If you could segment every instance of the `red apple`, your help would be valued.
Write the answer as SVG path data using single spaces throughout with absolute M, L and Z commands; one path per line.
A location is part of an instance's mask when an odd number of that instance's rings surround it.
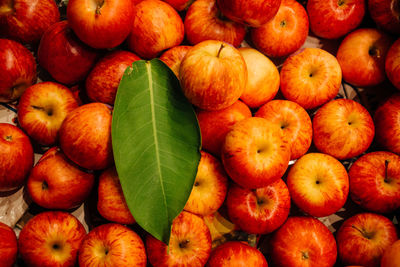
M 318 110 L 313 119 L 313 141 L 317 149 L 322 152 L 330 155 L 338 159 L 348 159 L 359 155 L 367 150 L 372 142 L 374 137 L 375 129 L 372 118 L 367 109 L 357 102 L 350 99 L 336 99 L 327 103 Z
M 400 262 L 400 240 L 395 241 L 390 247 L 385 250 L 381 259 L 380 267 L 398 267 L 398 263 Z
M 385 64 L 385 68 L 386 74 L 389 79 L 396 88 L 400 90 L 400 37 L 390 48 L 387 54 Z
M 179 71 L 181 63 L 186 54 L 191 48 L 191 46 L 187 46 L 181 45 L 183 46 L 176 46 L 167 50 L 160 56 L 160 60 L 162 60 L 174 73 L 178 78 L 179 75 Z
M 193 3 L 194 0 L 162 0 L 164 1 L 171 5 L 172 7 L 178 11 L 182 11 L 184 10 Z
M 62 21 L 52 25 L 43 35 L 38 50 L 38 61 L 41 66 L 49 72 L 52 77 L 60 83 L 69 84 L 74 84 L 84 79 L 92 68 L 99 57 L 99 53 L 80 41 L 72 31 L 67 21 Z
M 57 211 L 47 211 L 39 214 L 30 219 L 20 232 L 18 243 L 19 252 L 23 260 L 28 266 L 37 267 L 58 266 L 69 267 L 73 267 L 77 261 L 77 257 L 78 251 L 86 232 L 82 224 L 70 213 Z
M 283 0 L 276 15 L 268 22 L 257 28 L 251 29 L 251 39 L 255 47 L 261 52 L 271 57 L 284 57 L 289 55 L 296 51 L 305 43 L 309 30 L 309 21 L 307 13 L 303 6 L 298 1 L 292 0 Z
M 368 9 L 370 14 L 372 18 L 379 27 L 393 34 L 398 35 L 400 34 L 400 0 L 368 0 Z
M 126 51 L 113 51 L 108 54 L 104 57 L 98 61 L 87 77 L 85 87 L 86 85 L 86 92 L 90 100 L 94 102 L 99 102 L 111 105 L 114 105 L 114 102 L 119 83 L 127 67 L 132 65 L 133 61 L 141 60 L 138 56 L 130 52 Z
M 219 10 L 216 4 L 216 0 L 196 0 L 189 8 L 186 14 L 184 22 L 186 37 L 189 42 L 194 45 L 206 40 L 217 40 L 225 42 L 237 47 L 241 44 L 245 36 L 246 32 L 245 26 L 235 22 L 226 19 Z
M 12 267 L 16 261 L 17 257 L 18 247 L 17 242 L 17 238 L 15 234 L 13 229 L 7 225 L 1 222 L 0 223 L 0 257 L 2 261 L 0 264 L 3 267 Z
M 0 102 L 11 102 L 19 98 L 27 87 L 35 83 L 37 79 L 36 74 L 36 63 L 34 58 L 30 51 L 21 44 L 11 40 L 4 39 L 0 39 Z
M 32 145 L 27 135 L 20 129 L 13 125 L 5 123 L 0 123 L 0 192 L 5 191 L 10 191 L 18 188 L 23 185 L 33 166 L 34 161 L 34 157 Z

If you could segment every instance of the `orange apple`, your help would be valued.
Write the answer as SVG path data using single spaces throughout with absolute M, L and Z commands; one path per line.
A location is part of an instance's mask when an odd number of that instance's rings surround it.
M 396 88 L 400 90 L 400 37 L 390 48 L 387 54 L 385 64 L 385 69 L 387 76 L 392 83 Z
M 380 266 L 383 267 L 398 267 L 400 262 L 400 240 L 395 241 L 390 247 L 385 250 L 381 259 Z
M 188 46 L 183 45 L 179 46 L 176 46 L 167 50 L 160 56 L 160 60 L 161 60 L 166 64 L 167 64 L 177 77 L 179 77 L 179 71 L 181 63 L 187 52 L 190 50 L 191 46 Z

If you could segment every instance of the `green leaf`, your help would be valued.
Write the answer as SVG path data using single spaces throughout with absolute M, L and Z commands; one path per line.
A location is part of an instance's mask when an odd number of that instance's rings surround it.
M 141 60 L 134 62 L 132 68 L 127 68 L 118 89 L 114 107 L 112 125 L 112 143 L 116 167 L 129 209 L 139 225 L 156 238 L 168 244 L 173 220 L 183 209 L 192 189 L 200 159 L 201 136 L 196 116 L 192 106 L 187 100 L 183 94 L 178 80 L 172 71 L 159 59 L 148 61 Z

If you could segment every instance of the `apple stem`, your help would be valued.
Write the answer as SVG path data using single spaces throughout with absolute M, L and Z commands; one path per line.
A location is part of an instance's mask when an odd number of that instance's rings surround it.
M 364 230 L 358 228 L 358 227 L 354 225 L 350 226 L 354 229 L 355 229 L 360 232 L 362 236 L 368 239 L 371 239 L 372 237 L 372 235 L 368 233 Z
M 389 182 L 388 175 L 388 167 L 390 160 L 387 160 L 386 158 L 385 163 L 385 180 L 384 178 L 385 183 L 388 183 Z
M 104 0 L 102 1 L 98 1 L 98 3 L 96 9 L 96 15 L 101 15 L 101 9 L 104 3 Z
M 225 46 L 223 45 L 225 44 L 221 44 L 221 45 L 217 54 L 217 57 L 219 57 L 222 50 Z

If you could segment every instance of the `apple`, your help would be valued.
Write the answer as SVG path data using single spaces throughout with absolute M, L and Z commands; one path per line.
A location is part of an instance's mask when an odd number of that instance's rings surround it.
M 390 247 L 385 250 L 381 259 L 380 267 L 396 267 L 400 261 L 400 240 L 395 241 Z
M 219 246 L 212 251 L 210 258 L 207 263 L 206 267 L 220 267 L 243 266 L 247 266 L 268 267 L 267 261 L 264 256 L 260 251 L 255 248 L 248 245 L 242 242 L 236 241 L 229 241 Z
M 79 266 L 82 267 L 109 266 L 130 266 L 145 267 L 147 262 L 145 247 L 142 240 L 139 235 L 127 227 L 120 224 L 112 223 L 108 223 L 96 227 L 89 232 L 84 238 L 79 251 Z
M 136 5 L 132 22 L 130 28 L 130 33 L 127 39 L 129 49 L 137 54 L 141 57 L 147 59 L 155 58 L 164 50 L 180 45 L 184 37 L 184 25 L 182 20 L 177 11 L 168 4 L 159 0 L 145 0 Z
M 350 99 L 336 99 L 324 104 L 317 112 L 313 118 L 313 142 L 317 149 L 322 152 L 330 155 L 340 160 L 347 159 L 360 155 L 368 149 L 372 142 L 374 137 L 375 131 L 373 120 L 367 109 L 357 102 Z
M 287 185 L 293 202 L 302 210 L 308 214 L 315 217 L 323 217 L 328 216 L 336 212 L 343 207 L 347 199 L 349 191 L 349 180 L 347 171 L 341 162 L 331 156 L 320 153 L 308 153 L 296 161 L 289 171 L 287 178 Z
M 226 19 L 219 10 L 216 3 L 217 0 L 196 0 L 189 8 L 185 16 L 184 25 L 186 37 L 189 42 L 193 45 L 206 40 L 217 40 L 225 42 L 237 47 L 241 44 L 244 39 L 246 32 L 245 26 L 235 22 Z
M 162 60 L 174 73 L 178 78 L 179 74 L 179 71 L 181 63 L 186 54 L 191 48 L 191 46 L 182 45 L 180 46 L 176 46 L 171 48 L 166 51 L 160 56 L 160 60 Z
M 293 160 L 298 158 L 305 154 L 311 146 L 312 138 L 312 122 L 306 110 L 296 103 L 288 100 L 272 100 L 260 107 L 255 114 L 256 117 L 261 117 L 268 120 L 268 121 L 277 124 L 282 129 L 284 137 L 287 139 L 290 145 L 291 155 L 290 159 Z
M 284 97 L 288 100 L 295 102 L 306 109 L 313 109 L 331 100 L 338 94 L 342 80 L 342 75 L 340 66 L 336 58 L 327 51 L 317 48 L 305 48 L 305 49 L 296 54 L 289 56 L 283 63 L 280 74 L 281 86 L 281 91 Z
M 400 33 L 400 0 L 368 0 L 368 8 L 371 18 L 374 20 L 378 27 L 398 36 Z
M 73 267 L 77 261 L 77 257 L 78 251 L 83 239 L 86 235 L 86 231 L 82 224 L 75 217 L 69 213 L 60 211 L 46 211 L 38 214 L 28 221 L 20 232 L 18 243 L 19 252 L 24 262 L 29 266 L 35 267 L 56 266 Z
M 98 191 L 97 209 L 101 216 L 110 221 L 122 224 L 134 224 L 135 220 L 130 211 L 127 205 L 122 189 L 118 175 L 114 166 L 103 171 L 99 176 Z
M 68 114 L 61 126 L 59 133 L 59 140 L 60 146 L 65 155 L 75 163 L 84 168 L 94 170 L 99 170 L 104 169 L 112 165 L 113 159 L 111 140 L 111 131 L 112 111 L 111 107 L 101 103 L 90 103 L 78 107 Z
M 364 0 L 308 0 L 306 9 L 310 19 L 310 28 L 314 34 L 320 37 L 330 39 L 337 39 L 343 36 L 357 28 L 363 20 L 365 14 L 366 4 Z
M 273 263 L 277 266 L 283 267 L 296 266 L 307 266 L 330 267 L 334 266 L 337 256 L 337 247 L 335 239 L 333 235 L 327 227 L 320 221 L 312 217 L 300 217 L 294 216 L 288 218 L 286 222 L 273 234 L 271 245 L 272 250 L 271 253 Z
M 296 51 L 305 43 L 309 30 L 309 21 L 307 13 L 305 9 L 298 1 L 292 0 L 282 0 L 282 2 L 277 13 L 271 20 L 257 28 L 250 29 L 251 39 L 255 47 L 261 52 L 267 55 L 267 56 L 276 58 L 288 56 Z
M 191 5 L 194 1 L 195 0 L 162 0 L 164 1 L 170 5 L 175 9 L 178 11 L 182 11 L 184 10 Z
M 261 53 L 255 49 L 247 47 L 242 47 L 238 49 L 245 60 L 248 74 L 247 81 L 244 91 L 239 98 L 251 108 L 257 108 L 274 98 L 279 89 L 280 81 L 279 71 L 278 70 L 274 63 Z
M 99 102 L 111 105 L 114 105 L 115 98 L 119 83 L 125 71 L 128 66 L 132 66 L 132 63 L 141 59 L 136 55 L 127 51 L 113 51 L 108 54 L 104 57 L 99 60 L 91 71 L 86 79 L 86 92 L 90 100 L 94 102 Z
M 362 87 L 378 85 L 385 80 L 385 61 L 386 55 L 392 43 L 392 38 L 379 30 L 371 28 L 362 28 L 354 31 L 347 35 L 340 44 L 336 56 L 342 70 L 344 80 L 349 83 L 355 86 Z
M 359 213 L 345 220 L 337 232 L 336 237 L 339 257 L 342 263 L 348 265 L 361 265 L 367 267 L 379 267 L 381 258 L 385 250 L 387 250 L 398 238 L 394 224 L 387 218 L 381 215 L 370 213 Z
M 400 90 L 400 37 L 398 40 L 393 43 L 393 44 L 390 48 L 387 54 L 385 64 L 385 71 L 387 76 L 392 83 L 396 88 Z
M 35 44 L 39 42 L 44 32 L 53 24 L 60 20 L 60 14 L 57 6 L 55 0 L 14 0 L 12 1 L 1 1 L 0 6 L 0 36 L 4 36 L 22 43 L 26 43 Z
M 99 52 L 88 46 L 78 39 L 71 29 L 67 21 L 62 21 L 54 24 L 49 28 L 46 31 L 43 35 L 38 48 L 38 63 L 57 81 L 64 84 L 74 84 L 84 79 L 92 68 L 100 55 Z
M 183 211 L 172 221 L 172 226 L 171 235 L 168 246 L 162 242 L 149 235 L 146 238 L 146 249 L 149 261 L 153 266 L 162 267 L 184 266 L 199 267 L 204 266 L 210 256 L 211 248 L 211 239 L 210 232 L 204 221 L 201 217 L 185 211 Z
M 10 102 L 14 101 L 20 97 L 26 88 L 35 83 L 37 79 L 36 72 L 36 63 L 34 58 L 30 51 L 18 42 L 6 39 L 0 39 L 0 102 Z
M 251 117 L 237 122 L 227 134 L 222 148 L 221 157 L 224 166 L 227 173 L 232 180 L 242 187 L 250 189 L 265 187 L 282 177 L 288 167 L 290 156 L 290 148 L 287 142 L 283 137 L 282 130 L 276 125 L 263 118 L 257 117 Z
M 0 223 L 0 257 L 2 261 L 1 263 L 0 263 L 2 267 L 12 267 L 16 261 L 17 257 L 18 249 L 17 238 L 13 229 L 7 225 L 1 222 Z
M 229 44 L 220 41 L 212 40 L 208 40 L 197 44 L 190 49 L 182 61 L 180 66 L 179 77 L 183 92 L 189 101 L 194 105 L 205 110 L 219 110 L 228 107 L 238 100 L 242 93 L 246 85 L 247 77 L 247 71 L 246 64 L 242 56 L 238 50 Z
M 32 145 L 28 136 L 16 126 L 6 123 L 0 123 L 0 192 L 13 190 L 19 188 L 23 185 L 33 166 L 34 162 L 34 157 Z

